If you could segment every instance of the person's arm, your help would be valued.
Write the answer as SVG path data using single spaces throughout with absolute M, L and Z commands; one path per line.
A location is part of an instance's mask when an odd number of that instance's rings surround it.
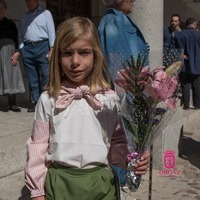
M 52 57 L 53 48 L 52 46 L 49 50 L 48 55 L 47 53 L 46 57 L 50 63 L 51 55 Z
M 51 13 L 47 10 L 45 10 L 46 25 L 49 42 L 49 44 L 50 48 L 48 53 L 47 56 L 48 61 L 50 61 L 53 49 L 54 42 L 55 38 L 55 28 L 53 19 Z
M 53 19 L 51 13 L 47 10 L 45 10 L 45 14 L 44 12 L 46 20 L 46 24 L 47 28 L 46 26 L 49 42 L 50 49 L 51 48 L 52 48 L 54 44 L 55 36 L 55 28 Z
M 47 153 L 48 151 L 50 132 L 49 117 L 48 110 L 50 110 L 51 106 L 51 105 L 47 99 L 47 94 L 42 94 L 37 104 L 36 109 L 33 127 L 31 136 L 27 141 L 26 143 L 27 147 L 27 162 L 25 170 L 25 181 L 26 185 L 31 192 L 31 197 L 34 198 L 38 198 L 45 195 L 44 186 L 46 175 L 48 168 L 48 164 L 46 160 Z
M 14 43 L 15 43 L 15 49 L 18 49 L 18 31 L 17 27 L 13 21 L 11 24 L 11 29 L 10 29 Z
M 19 22 L 19 27 L 18 31 L 19 29 L 18 34 L 18 47 L 20 51 L 24 46 L 24 41 L 23 40 L 24 36 L 23 32 L 24 32 L 23 22 L 24 24 L 23 19 L 22 17 Z
M 113 165 L 115 165 L 123 169 L 126 169 L 127 167 L 127 157 L 128 153 L 127 142 L 125 134 L 121 123 L 117 123 L 116 125 L 115 132 L 114 132 L 112 137 L 111 142 L 110 150 L 108 155 L 109 163 Z
M 184 37 L 182 37 L 182 33 L 180 32 L 181 33 L 177 33 L 177 35 L 175 37 L 175 44 L 176 48 L 183 49 L 184 53 L 184 60 L 188 60 L 189 58 L 187 51 L 186 44 Z
M 11 22 L 11 25 L 10 29 L 14 43 L 15 43 L 15 48 L 16 50 L 13 54 L 11 58 L 11 62 L 13 66 L 16 66 L 19 60 L 20 54 L 18 50 L 18 30 L 14 22 Z
M 125 169 L 127 168 L 128 161 L 127 156 L 129 154 L 127 146 L 127 141 L 121 122 L 117 127 L 114 134 L 113 135 L 111 143 L 111 149 L 110 147 L 109 157 L 110 163 L 118 166 Z M 145 154 L 141 156 L 140 160 L 134 168 L 133 166 L 133 170 L 139 175 L 145 175 L 148 170 L 150 154 L 150 152 L 146 152 Z

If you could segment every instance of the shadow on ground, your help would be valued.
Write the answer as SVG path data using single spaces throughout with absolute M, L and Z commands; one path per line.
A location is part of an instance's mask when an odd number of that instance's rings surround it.
M 21 191 L 21 197 L 18 198 L 18 200 L 31 200 L 30 195 L 30 193 L 26 186 L 24 186 Z
M 189 136 L 182 136 L 181 143 L 182 148 L 181 149 L 180 158 L 187 160 L 194 166 L 198 168 L 199 170 L 200 168 L 200 142 L 195 140 Z
M 27 109 L 32 107 L 35 105 L 32 103 L 28 103 L 30 102 L 26 103 L 17 104 L 18 107 Z M 8 104 L 2 105 L 4 104 L 0 104 L 0 112 L 9 112 L 9 105 Z

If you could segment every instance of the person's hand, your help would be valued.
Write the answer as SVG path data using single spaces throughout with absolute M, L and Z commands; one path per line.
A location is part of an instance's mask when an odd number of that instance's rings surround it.
M 33 200 L 45 200 L 45 196 L 38 196 L 40 197 L 35 197 L 31 199 Z
M 19 60 L 20 53 L 19 52 L 15 52 L 12 56 L 11 58 L 11 62 L 13 66 L 16 66 Z
M 184 59 L 187 60 L 189 59 L 188 55 L 184 55 Z
M 50 62 L 50 61 L 52 54 L 53 48 L 50 48 L 50 49 L 46 57 L 47 57 L 48 61 Z
M 133 169 L 135 172 L 135 174 L 139 175 L 143 175 L 147 173 L 148 169 L 150 156 L 150 152 L 146 152 L 140 159 L 140 160 L 137 164 Z

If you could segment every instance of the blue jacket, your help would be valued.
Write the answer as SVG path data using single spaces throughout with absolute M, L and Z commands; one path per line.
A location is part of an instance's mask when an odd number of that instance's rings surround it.
M 183 71 L 193 74 L 198 75 L 200 75 L 200 32 L 192 28 L 186 28 L 186 29 L 178 33 L 176 36 L 177 43 L 178 47 L 184 49 L 184 54 L 188 56 L 189 59 L 188 59 L 184 61 L 185 67 L 184 65 Z
M 108 67 L 113 68 L 118 65 L 119 66 L 122 62 L 126 62 L 127 61 L 125 60 L 130 59 L 131 54 L 134 58 L 137 58 L 139 54 L 144 57 L 148 56 L 149 51 L 148 46 L 143 36 L 143 35 L 139 29 L 128 16 L 120 11 L 113 9 L 108 9 L 106 14 L 102 19 L 99 25 L 98 30 L 99 35 L 102 48 L 103 51 L 107 61 Z M 148 61 L 145 63 L 148 64 Z

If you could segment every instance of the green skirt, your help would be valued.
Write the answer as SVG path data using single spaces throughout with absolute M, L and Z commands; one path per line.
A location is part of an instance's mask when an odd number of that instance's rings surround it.
M 115 183 L 114 176 L 112 172 L 109 168 L 104 166 L 100 166 L 90 169 L 77 169 L 71 168 L 55 163 L 49 168 L 46 179 L 45 184 L 46 200 L 117 200 L 116 188 Z

